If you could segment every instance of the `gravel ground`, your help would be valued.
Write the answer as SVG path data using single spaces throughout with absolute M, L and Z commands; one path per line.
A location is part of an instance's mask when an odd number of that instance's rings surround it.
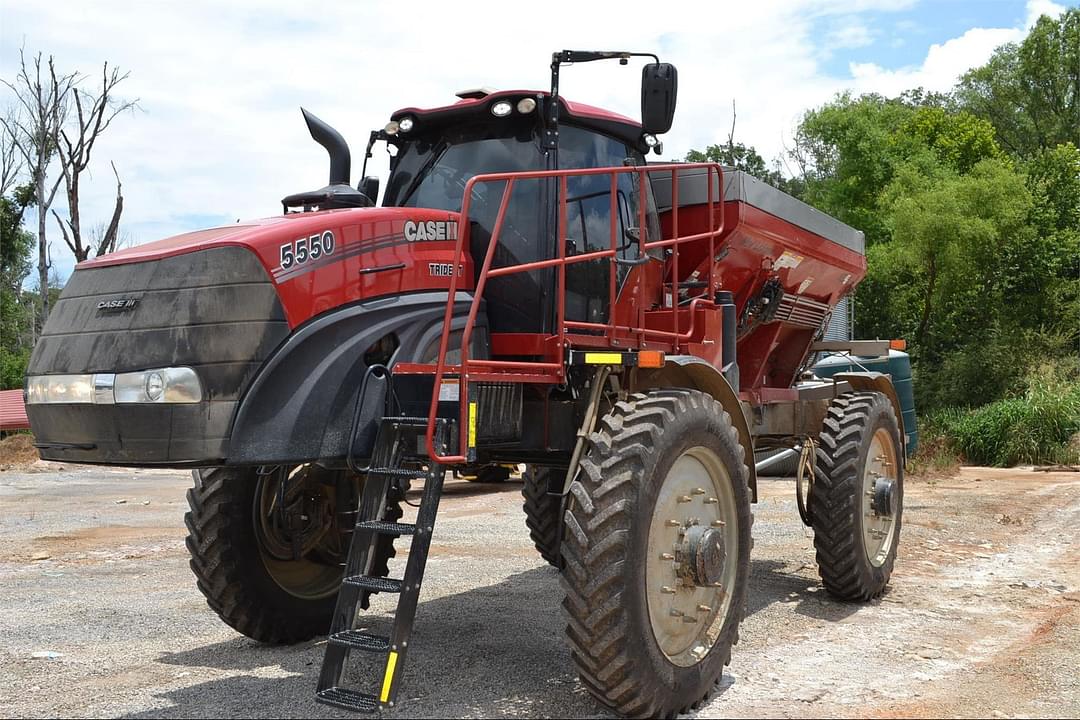
M 866 605 L 840 604 L 826 597 L 818 583 L 810 533 L 799 524 L 789 481 L 763 481 L 754 530 L 756 540 L 748 614 L 732 665 L 717 694 L 696 716 L 1079 716 L 1080 695 L 1080 474 L 965 468 L 955 478 L 908 481 L 901 553 L 890 590 L 882 600 Z M 206 606 L 187 567 L 182 519 L 189 476 L 182 472 L 39 466 L 28 472 L 0 471 L 0 714 L 14 716 L 233 717 L 348 717 L 313 703 L 313 691 L 323 650 L 320 641 L 282 648 L 260 646 L 225 627 Z M 519 483 L 485 486 L 448 481 L 398 708 L 384 714 L 389 717 L 608 717 L 579 684 L 562 638 L 558 577 L 531 548 L 520 509 Z M 378 597 L 371 612 L 372 624 L 386 623 L 391 601 Z M 377 678 L 382 669 L 357 663 L 357 677 Z

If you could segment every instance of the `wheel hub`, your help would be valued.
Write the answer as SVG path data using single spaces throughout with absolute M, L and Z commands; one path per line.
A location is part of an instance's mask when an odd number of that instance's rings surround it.
M 874 567 L 881 567 L 885 562 L 892 548 L 896 534 L 896 517 L 900 511 L 901 493 L 898 477 L 899 455 L 894 439 L 886 428 L 878 428 L 872 437 L 863 471 L 861 504 L 862 514 L 861 522 L 864 548 L 867 558 Z
M 690 667 L 702 661 L 714 645 L 729 614 L 737 572 L 738 520 L 731 480 L 722 462 L 714 452 L 701 446 L 691 448 L 674 462 L 659 487 L 649 531 L 645 574 L 651 628 L 660 650 L 675 666 Z
M 259 475 L 252 511 L 259 553 L 268 573 L 277 585 L 286 592 L 301 599 L 314 600 L 330 597 L 339 590 L 342 572 L 340 564 L 344 559 L 340 535 L 336 531 L 334 511 L 337 489 L 324 483 L 319 473 L 308 465 L 291 471 L 287 467 Z
M 892 479 L 880 478 L 875 481 L 873 487 L 873 498 L 871 504 L 872 510 L 879 516 L 892 516 L 895 506 L 895 490 L 896 484 Z
M 718 529 L 693 524 L 685 532 L 676 560 L 678 564 L 677 574 L 697 587 L 716 587 L 722 580 L 726 551 L 723 535 Z

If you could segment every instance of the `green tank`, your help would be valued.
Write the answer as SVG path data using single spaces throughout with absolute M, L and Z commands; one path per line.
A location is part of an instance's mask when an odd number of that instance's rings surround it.
M 816 363 L 812 369 L 820 377 L 831 377 L 837 373 L 865 371 L 875 371 L 890 375 L 901 405 L 908 457 L 913 455 L 917 447 L 918 437 L 910 356 L 905 352 L 890 350 L 888 357 L 850 357 L 846 355 L 830 355 Z

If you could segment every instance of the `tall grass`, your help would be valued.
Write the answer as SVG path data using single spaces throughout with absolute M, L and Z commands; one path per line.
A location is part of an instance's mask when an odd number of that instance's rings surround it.
M 1045 366 L 1028 375 L 1025 391 L 1017 396 L 996 401 L 972 410 L 946 409 L 923 416 L 920 435 L 928 441 L 927 449 L 935 452 L 930 464 L 940 464 L 942 456 L 954 451 L 973 464 L 1007 467 L 1019 464 L 1074 463 L 1080 461 L 1080 451 L 1069 442 L 1080 430 L 1080 382 L 1072 368 Z

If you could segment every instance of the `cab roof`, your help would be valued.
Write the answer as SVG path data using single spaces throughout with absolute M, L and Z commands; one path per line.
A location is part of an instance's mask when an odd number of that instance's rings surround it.
M 487 93 L 481 90 L 462 93 L 463 97 L 453 104 L 432 108 L 409 107 L 398 110 L 391 115 L 391 119 L 396 121 L 406 116 L 413 116 L 417 122 L 416 131 L 449 125 L 480 116 L 493 119 L 490 110 L 491 106 L 501 100 L 508 100 L 516 105 L 519 100 L 530 97 L 537 100 L 538 107 L 532 113 L 542 113 L 543 101 L 550 96 L 550 92 L 524 89 L 520 90 L 506 90 Z M 605 133 L 645 151 L 640 121 L 597 107 L 568 100 L 560 96 L 560 121 Z

